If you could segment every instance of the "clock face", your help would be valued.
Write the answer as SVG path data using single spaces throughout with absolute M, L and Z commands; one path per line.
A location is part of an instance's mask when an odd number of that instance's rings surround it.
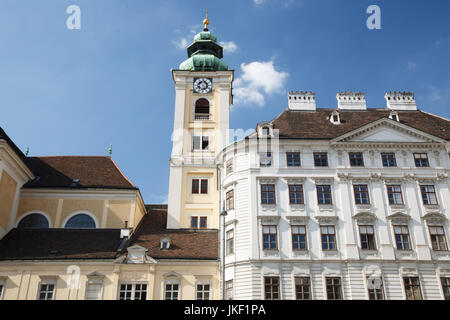
M 212 88 L 212 79 L 210 78 L 194 78 L 193 88 L 195 93 L 201 93 L 203 94 L 211 92 Z

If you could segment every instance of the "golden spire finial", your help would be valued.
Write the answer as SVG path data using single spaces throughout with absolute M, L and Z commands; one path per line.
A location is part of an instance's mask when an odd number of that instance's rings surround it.
M 206 18 L 203 20 L 204 28 L 205 26 L 204 30 L 206 31 L 208 30 L 208 26 L 210 23 L 208 19 L 208 9 L 206 6 Z

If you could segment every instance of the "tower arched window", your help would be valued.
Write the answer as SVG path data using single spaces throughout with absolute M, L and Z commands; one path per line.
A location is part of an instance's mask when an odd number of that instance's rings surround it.
M 73 216 L 67 221 L 64 227 L 65 228 L 87 229 L 95 229 L 96 227 L 96 223 L 94 219 L 90 216 L 87 214 L 81 213 Z
M 42 214 L 38 213 L 33 213 L 28 215 L 21 220 L 20 221 L 17 227 L 18 228 L 37 228 L 42 229 L 49 228 L 49 222 L 47 218 Z
M 199 98 L 195 103 L 195 114 L 194 119 L 197 120 L 210 120 L 210 105 L 208 100 L 204 98 Z

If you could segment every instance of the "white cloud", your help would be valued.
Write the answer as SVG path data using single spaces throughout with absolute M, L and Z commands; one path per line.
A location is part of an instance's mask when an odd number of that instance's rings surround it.
M 182 38 L 177 41 L 173 41 L 173 44 L 180 49 L 185 49 L 187 46 L 188 42 L 187 38 Z
M 261 4 L 266 0 L 253 0 L 253 1 L 255 5 L 260 5 Z
M 285 82 L 289 74 L 285 72 L 280 72 L 275 69 L 273 61 L 263 62 L 256 61 L 248 64 L 242 63 L 241 66 L 242 76 L 236 79 L 234 93 L 235 97 L 234 104 L 239 105 L 246 104 L 251 105 L 255 104 L 262 107 L 265 103 L 265 98 L 263 94 L 270 95 L 283 92 Z
M 232 41 L 227 42 L 221 41 L 220 44 L 223 48 L 224 51 L 227 52 L 233 53 L 234 52 L 237 50 L 237 45 Z

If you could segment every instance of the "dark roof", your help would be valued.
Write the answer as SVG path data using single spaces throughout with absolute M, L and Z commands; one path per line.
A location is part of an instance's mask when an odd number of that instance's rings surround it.
M 332 139 L 357 129 L 365 125 L 383 118 L 387 118 L 392 110 L 386 109 L 370 109 L 358 111 L 351 110 L 324 109 L 316 109 L 316 111 L 302 111 L 286 110 L 272 121 L 274 129 L 278 129 L 280 138 L 315 139 Z M 446 140 L 450 140 L 450 121 L 446 119 L 418 110 L 416 111 L 397 111 L 401 123 L 429 134 Z M 329 121 L 331 113 L 336 110 L 339 112 L 341 124 L 337 125 L 333 124 Z
M 122 242 L 120 238 L 120 229 L 57 229 L 53 228 L 47 229 L 20 229 L 14 228 L 4 238 L 0 240 L 0 260 L 48 260 L 71 259 L 113 259 L 117 256 L 117 252 Z
M 53 157 L 29 157 L 26 159 L 29 166 L 36 176 L 34 180 L 30 181 L 24 185 L 24 188 L 101 188 L 124 189 L 137 189 L 125 176 L 110 157 L 102 156 L 55 156 Z M 79 183 L 74 183 L 74 180 L 79 180 Z
M 211 260 L 217 260 L 219 248 L 218 230 L 214 229 L 202 230 L 178 229 L 166 229 L 167 213 L 167 209 L 150 209 L 148 213 L 144 216 L 132 237 L 128 246 L 138 245 L 148 249 L 147 254 L 153 258 L 158 259 L 188 259 Z M 160 249 L 160 240 L 164 237 L 168 237 L 171 242 L 169 249 Z
M 0 127 L 0 139 L 5 140 L 6 142 L 21 159 L 25 162 L 26 157 L 23 153 L 17 146 L 9 137 L 4 130 Z

